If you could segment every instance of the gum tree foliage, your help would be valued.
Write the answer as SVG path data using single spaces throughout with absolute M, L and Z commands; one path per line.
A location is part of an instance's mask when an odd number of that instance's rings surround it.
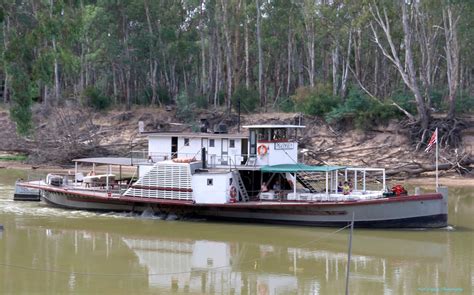
M 369 98 L 372 105 L 396 107 L 398 112 L 428 130 L 434 112 L 446 112 L 446 117 L 454 118 L 460 110 L 472 111 L 473 89 L 473 55 L 471 50 L 474 37 L 472 33 L 474 2 L 454 0 L 416 1 L 292 0 L 76 0 L 3 0 L 0 4 L 0 54 L 0 78 L 3 84 L 2 102 L 10 104 L 12 117 L 23 134 L 30 129 L 31 105 L 36 102 L 48 108 L 60 105 L 69 98 L 88 105 L 87 90 L 94 89 L 103 100 L 130 108 L 133 104 L 154 105 L 176 104 L 181 96 L 191 104 L 233 111 L 233 97 L 244 95 L 243 86 L 250 94 L 245 103 L 252 109 L 263 111 L 291 107 L 320 114 L 350 107 L 344 102 L 352 88 Z M 459 108 L 460 103 L 468 107 Z

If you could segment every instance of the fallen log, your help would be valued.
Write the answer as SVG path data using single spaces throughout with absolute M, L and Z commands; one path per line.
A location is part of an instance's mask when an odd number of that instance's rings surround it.
M 436 164 L 424 164 L 413 162 L 415 163 L 406 164 L 396 168 L 392 169 L 386 169 L 386 175 L 389 176 L 405 173 L 411 176 L 418 175 L 425 172 L 431 172 L 436 170 Z M 474 160 L 470 157 L 466 157 L 462 162 L 448 163 L 442 163 L 438 165 L 438 171 L 442 171 L 454 169 L 461 173 L 471 170 L 468 167 L 472 164 L 474 164 Z

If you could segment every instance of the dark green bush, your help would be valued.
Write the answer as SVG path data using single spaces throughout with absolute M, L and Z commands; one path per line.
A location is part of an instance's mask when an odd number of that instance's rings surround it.
M 284 112 L 294 112 L 295 110 L 295 104 L 293 100 L 289 97 L 280 97 L 277 99 L 276 106 L 277 110 Z
M 356 90 L 350 90 L 345 102 L 335 108 L 325 116 L 326 120 L 330 123 L 341 122 L 345 120 L 353 122 L 356 127 L 361 129 L 365 129 L 371 126 L 379 124 L 387 123 L 389 119 L 399 116 L 399 111 L 392 105 L 384 103 L 380 103 Z
M 431 105 L 434 109 L 439 110 L 443 110 L 447 109 L 447 106 L 443 98 L 445 97 L 445 93 L 443 91 L 437 90 L 433 90 L 429 93 L 431 101 Z
M 296 93 L 292 98 L 295 104 L 297 111 L 305 113 L 310 115 L 314 115 L 323 116 L 330 112 L 339 105 L 341 101 L 339 97 L 332 95 L 332 91 L 330 87 L 326 85 L 319 85 L 312 89 L 308 88 L 302 88 L 298 89 Z
M 198 108 L 200 108 L 204 109 L 208 107 L 208 100 L 206 96 L 199 95 L 201 96 L 195 96 L 195 101 Z
M 193 122 L 194 120 L 195 114 L 194 110 L 196 106 L 195 103 L 191 103 L 188 95 L 183 90 L 178 96 L 176 102 L 176 115 L 177 117 L 185 122 Z
M 464 93 L 462 92 L 457 96 L 455 104 L 455 109 L 456 113 L 460 114 L 465 113 L 470 113 L 474 112 L 474 97 L 470 96 L 468 93 Z
M 241 112 L 243 113 L 247 113 L 254 112 L 256 109 L 258 105 L 259 101 L 259 97 L 258 92 L 252 89 L 248 89 L 247 90 L 245 86 L 239 86 L 234 93 L 232 97 L 232 102 L 235 110 L 238 110 L 238 104 L 240 100 L 241 108 Z
M 391 97 L 391 99 L 395 102 L 401 107 L 411 113 L 415 115 L 417 112 L 416 106 L 412 92 L 408 92 L 403 90 L 397 90 Z
M 96 87 L 90 86 L 84 90 L 84 96 L 88 105 L 89 106 L 97 110 L 104 110 L 108 108 L 111 104 L 111 102 L 112 102 L 110 98 L 102 94 L 100 90 Z

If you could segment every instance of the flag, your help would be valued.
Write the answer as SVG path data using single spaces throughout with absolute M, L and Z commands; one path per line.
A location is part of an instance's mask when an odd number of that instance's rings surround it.
M 437 143 L 437 127 L 436 129 L 433 133 L 427 146 L 425 150 L 425 152 L 429 152 L 434 144 Z

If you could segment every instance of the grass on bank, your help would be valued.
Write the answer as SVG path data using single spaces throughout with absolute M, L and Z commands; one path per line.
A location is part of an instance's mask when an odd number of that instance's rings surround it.
M 0 155 L 0 161 L 24 161 L 28 158 L 27 157 L 26 155 Z

